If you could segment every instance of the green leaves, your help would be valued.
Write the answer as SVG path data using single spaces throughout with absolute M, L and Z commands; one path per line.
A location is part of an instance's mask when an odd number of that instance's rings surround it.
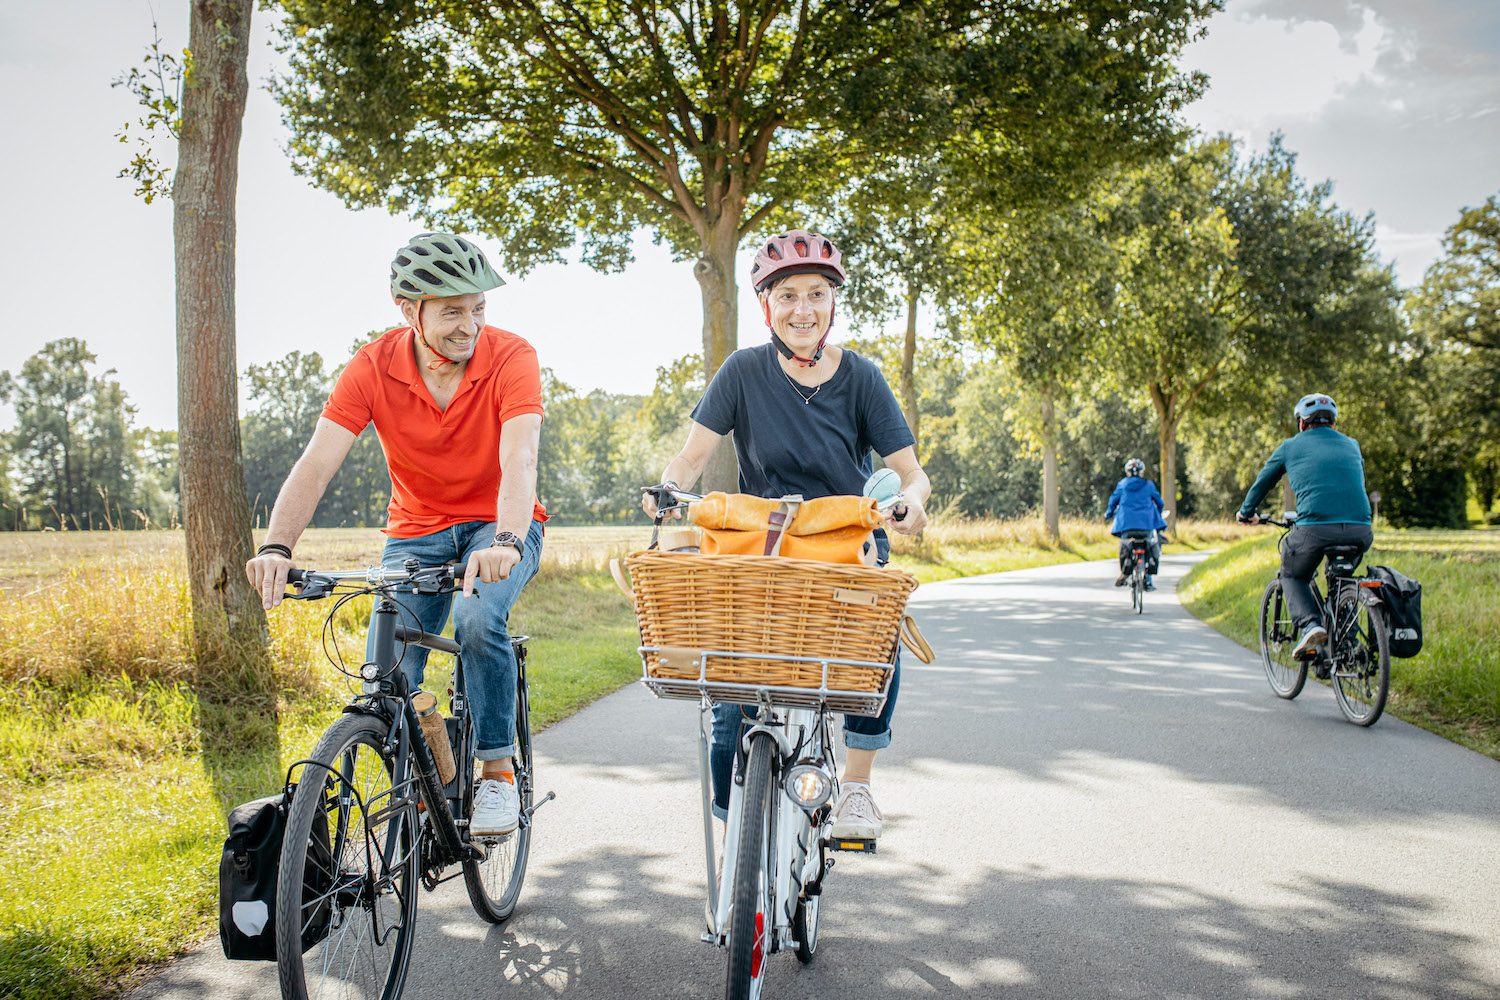
M 127 164 L 115 176 L 134 180 L 136 186 L 135 193 L 149 205 L 159 196 L 171 197 L 171 168 L 161 162 L 157 148 L 160 143 L 177 141 L 181 133 L 181 98 L 183 85 L 192 72 L 192 53 L 184 47 L 180 59 L 171 52 L 163 50 L 159 31 L 153 19 L 153 40 L 141 62 L 113 80 L 111 87 L 124 87 L 136 97 L 142 111 L 134 123 L 126 121 L 116 135 L 121 144 L 130 144 L 134 139 L 135 150 Z

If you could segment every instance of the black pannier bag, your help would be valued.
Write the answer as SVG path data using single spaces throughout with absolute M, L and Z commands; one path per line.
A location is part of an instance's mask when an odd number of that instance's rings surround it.
M 288 812 L 295 785 L 291 785 L 282 793 L 236 806 L 228 815 L 228 832 L 223 849 L 220 868 L 219 932 L 224 953 L 227 959 L 276 961 L 275 925 L 277 880 Z M 326 813 L 316 813 L 304 872 L 302 896 L 305 903 L 326 893 L 331 885 L 331 863 L 329 854 Z M 325 902 L 304 926 L 302 948 L 304 952 L 327 935 L 332 910 Z
M 1372 566 L 1368 571 L 1369 577 L 1381 580 L 1382 585 L 1377 591 L 1382 602 L 1387 624 L 1390 656 L 1404 658 L 1416 656 L 1421 650 L 1423 642 L 1420 583 L 1387 566 Z

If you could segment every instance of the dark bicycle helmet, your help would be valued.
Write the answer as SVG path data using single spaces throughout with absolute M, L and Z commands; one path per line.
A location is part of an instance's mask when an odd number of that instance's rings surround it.
M 1145 468 L 1145 463 L 1141 460 L 1137 458 L 1132 458 L 1127 460 L 1124 466 L 1124 471 L 1127 476 L 1140 476 L 1144 474 Z
M 429 299 L 485 292 L 505 285 L 504 279 L 491 267 L 478 247 L 461 237 L 451 233 L 421 233 L 414 237 L 396 254 L 391 266 L 391 290 L 393 297 L 418 301 Z

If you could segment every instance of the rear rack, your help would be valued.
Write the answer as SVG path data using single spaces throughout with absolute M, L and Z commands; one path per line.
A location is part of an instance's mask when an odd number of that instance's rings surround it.
M 638 646 L 643 662 L 643 684 L 659 698 L 699 702 L 766 705 L 774 707 L 818 709 L 863 716 L 877 716 L 884 706 L 894 671 L 894 664 L 847 659 L 706 650 L 699 651 L 694 661 L 698 668 L 698 678 L 652 677 L 646 654 L 664 652 L 664 647 Z M 742 659 L 769 660 L 816 665 L 822 670 L 820 687 L 806 687 L 709 680 L 707 676 L 710 661 L 717 659 Z M 883 680 L 878 691 L 854 691 L 829 688 L 829 666 L 850 666 L 883 671 Z

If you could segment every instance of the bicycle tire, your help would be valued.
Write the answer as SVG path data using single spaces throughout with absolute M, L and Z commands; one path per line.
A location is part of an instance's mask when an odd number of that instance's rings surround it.
M 278 973 L 283 997 L 292 1000 L 353 995 L 395 1000 L 404 988 L 414 943 L 420 833 L 414 796 L 398 807 L 391 804 L 395 792 L 414 787 L 409 776 L 392 774 L 392 762 L 381 755 L 390 728 L 385 721 L 361 713 L 342 716 L 322 735 L 305 764 L 288 812 L 277 886 L 276 923 Z M 310 902 L 303 900 L 303 886 L 312 838 L 327 838 L 313 864 L 327 863 L 328 891 Z M 321 937 L 309 944 L 303 936 L 306 926 L 325 920 L 329 926 Z M 390 844 L 394 830 L 394 864 L 381 873 L 382 850 Z
M 1359 599 L 1357 589 L 1347 586 L 1336 604 L 1335 635 L 1329 637 L 1333 649 L 1332 684 L 1339 707 L 1347 720 L 1361 727 L 1371 726 L 1381 717 L 1388 698 L 1390 677 L 1390 662 L 1387 631 L 1382 610 L 1374 604 Z M 1364 612 L 1364 624 L 1360 623 L 1360 611 Z
M 804 965 L 811 963 L 816 955 L 820 922 L 820 904 L 822 897 L 821 893 L 814 895 L 806 895 L 800 899 L 795 909 L 792 925 L 792 929 L 797 939 L 796 958 Z M 814 828 L 810 830 L 815 838 L 820 831 Z M 816 850 L 812 856 L 817 857 Z
M 1142 614 L 1144 610 L 1144 569 L 1140 562 L 1136 560 L 1132 573 L 1132 600 L 1133 608 L 1137 614 Z
M 1297 634 L 1278 577 L 1270 582 L 1263 593 L 1259 621 L 1259 637 L 1262 662 L 1269 684 L 1278 697 L 1287 700 L 1295 699 L 1302 691 L 1307 678 L 1308 662 L 1291 657 Z
M 728 939 L 726 1000 L 757 1000 L 762 994 L 774 930 L 774 907 L 771 898 L 771 775 L 775 744 L 768 734 L 756 734 L 752 739 L 747 757 Z
M 475 838 L 487 849 L 484 862 L 470 860 L 463 863 L 464 882 L 472 905 L 481 919 L 493 924 L 501 924 L 513 914 L 523 885 L 527 867 L 531 834 L 530 811 L 533 805 L 534 781 L 529 723 L 529 700 L 524 673 L 518 671 L 514 771 L 521 815 L 520 825 L 511 834 L 498 838 Z

